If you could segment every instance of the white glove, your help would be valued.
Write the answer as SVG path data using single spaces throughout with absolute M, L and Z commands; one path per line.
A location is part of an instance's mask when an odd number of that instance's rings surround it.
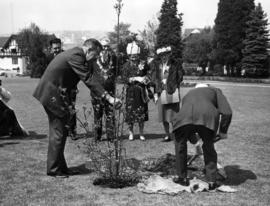
M 135 81 L 137 81 L 141 83 L 143 83 L 145 81 L 145 77 L 143 77 L 137 76 L 139 77 L 135 77 Z
M 165 83 L 166 85 L 167 79 L 163 79 L 162 82 L 165 86 Z

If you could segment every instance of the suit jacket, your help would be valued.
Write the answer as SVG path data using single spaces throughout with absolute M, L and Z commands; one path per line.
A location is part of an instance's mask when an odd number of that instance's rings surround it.
M 190 124 L 197 125 L 202 125 L 216 132 L 218 131 L 223 133 L 227 133 L 231 120 L 232 116 L 232 111 L 230 106 L 226 98 L 222 93 L 220 89 L 212 87 L 205 87 L 201 88 L 196 88 L 191 90 L 183 97 L 182 104 L 180 111 L 176 116 L 172 122 L 173 128 L 175 130 L 182 126 Z
M 105 90 L 107 91 L 112 95 L 113 95 L 115 88 L 115 84 L 114 84 L 117 73 L 117 61 L 116 56 L 113 51 L 109 50 L 110 51 L 103 51 L 101 55 L 97 60 L 99 68 L 98 66 L 95 70 L 94 68 L 94 72 L 99 73 L 97 74 L 103 77 L 104 77 L 105 73 L 108 77 L 105 81 L 105 79 L 102 79 L 102 85 L 103 85 Z
M 69 113 L 66 107 L 66 103 L 63 99 L 63 95 L 68 97 L 74 95 L 74 91 L 78 83 L 81 79 L 89 89 L 98 96 L 101 96 L 104 92 L 104 90 L 97 78 L 93 77 L 92 73 L 92 69 L 86 64 L 86 60 L 85 55 L 82 48 L 76 47 L 65 51 L 57 55 L 51 62 L 48 66 L 43 75 L 37 87 L 34 92 L 33 96 L 42 103 L 41 104 L 57 116 L 63 117 Z
M 49 53 L 46 57 L 46 61 L 47 67 L 51 61 L 55 58 L 55 56 L 59 55 L 57 53 L 56 55 L 53 53 Z M 60 53 L 64 51 L 65 50 L 61 50 Z

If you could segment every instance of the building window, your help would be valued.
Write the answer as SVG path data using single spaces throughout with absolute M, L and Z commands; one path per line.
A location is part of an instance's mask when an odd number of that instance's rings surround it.
M 16 64 L 17 66 L 18 62 L 18 57 L 12 57 L 12 64 Z

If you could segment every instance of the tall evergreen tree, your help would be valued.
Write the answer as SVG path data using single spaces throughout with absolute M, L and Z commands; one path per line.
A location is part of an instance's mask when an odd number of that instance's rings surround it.
M 160 23 L 156 33 L 157 35 L 157 41 L 156 48 L 171 46 L 172 48 L 172 54 L 177 61 L 182 61 L 182 53 L 183 47 L 181 35 L 181 28 L 183 24 L 182 21 L 182 14 L 178 14 L 177 7 L 177 0 L 164 0 L 164 1 L 161 8 L 160 13 L 159 21 Z
M 217 17 L 216 15 L 214 30 L 215 32 L 213 44 L 214 50 L 212 55 L 216 62 L 220 64 L 223 64 L 227 66 L 233 61 L 235 54 L 233 54 L 230 38 L 229 32 L 232 25 L 232 21 L 233 17 L 232 16 L 233 10 L 232 5 L 234 0 L 220 0 L 218 4 L 218 8 Z
M 242 58 L 242 54 L 241 52 L 243 48 L 243 39 L 245 39 L 246 23 L 250 19 L 250 14 L 254 8 L 254 0 L 220 0 L 218 7 L 218 12 L 215 21 L 215 28 L 214 46 L 213 44 L 214 50 L 212 56 L 214 57 L 217 63 L 222 64 L 226 66 L 230 74 L 234 75 L 235 68 L 239 70 L 237 74 L 240 75 L 240 71 L 239 66 Z
M 243 42 L 244 48 L 242 51 L 243 55 L 242 64 L 242 70 L 245 70 L 247 74 L 251 75 L 260 76 L 268 76 L 268 52 L 267 52 L 269 37 L 269 32 L 267 28 L 268 23 L 267 16 L 263 10 L 261 4 L 259 3 L 254 10 L 250 15 L 250 19 L 247 23 L 246 38 Z
M 253 11 L 255 7 L 254 0 L 235 0 L 233 6 L 233 25 L 231 29 L 231 32 L 233 49 L 237 55 L 237 58 L 234 65 L 236 69 L 236 75 L 239 76 L 241 75 L 241 61 L 243 56 L 242 54 L 242 50 L 244 46 L 243 41 L 246 37 L 247 24 L 246 24 L 250 19 L 250 15 L 252 11 Z

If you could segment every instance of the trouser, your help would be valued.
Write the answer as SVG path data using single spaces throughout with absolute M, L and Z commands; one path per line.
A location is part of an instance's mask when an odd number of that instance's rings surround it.
M 45 107 L 45 110 L 48 116 L 49 124 L 49 140 L 47 158 L 47 174 L 55 174 L 67 171 L 67 164 L 65 159 L 64 154 L 65 145 L 68 134 L 68 130 L 65 125 L 67 124 L 68 118 L 66 117 L 60 118 L 55 115 Z
M 176 170 L 177 174 L 180 178 L 186 178 L 187 176 L 187 141 L 193 134 L 197 132 L 201 138 L 203 142 L 202 146 L 204 158 L 206 174 L 206 180 L 210 182 L 214 182 L 216 181 L 217 169 L 217 155 L 216 151 L 214 147 L 214 142 L 213 142 L 215 135 L 214 131 L 200 125 L 186 125 L 181 127 L 180 127 L 174 131 L 175 139 L 176 166 Z
M 70 118 L 69 122 L 70 130 L 72 136 L 76 136 L 77 122 L 77 114 L 75 114 L 77 113 L 73 114 Z M 78 90 L 76 88 L 75 93 L 72 94 L 72 99 L 71 97 L 73 104 L 74 102 L 74 108 L 75 110 L 76 95 Z
M 114 133 L 114 123 L 113 106 L 111 105 L 106 101 L 102 99 L 98 98 L 92 98 L 92 102 L 94 113 L 95 134 L 95 138 L 98 140 L 100 140 L 102 135 L 102 119 L 104 114 L 105 114 L 106 124 L 106 131 L 107 139 L 113 139 Z
M 70 134 L 68 135 L 70 135 L 74 138 L 76 138 L 77 130 L 76 132 L 77 126 L 77 117 L 76 113 L 72 115 L 69 120 L 69 124 L 68 122 L 70 128 L 69 130 Z

